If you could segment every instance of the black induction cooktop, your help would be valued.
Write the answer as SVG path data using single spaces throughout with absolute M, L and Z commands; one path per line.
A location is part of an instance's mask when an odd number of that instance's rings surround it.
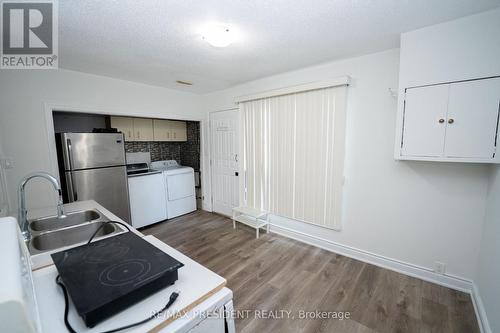
M 123 310 L 157 291 L 174 283 L 178 278 L 178 269 L 184 265 L 132 232 L 128 232 L 119 235 L 57 253 L 51 255 L 61 278 L 76 309 L 88 327 L 92 327 L 101 321 Z

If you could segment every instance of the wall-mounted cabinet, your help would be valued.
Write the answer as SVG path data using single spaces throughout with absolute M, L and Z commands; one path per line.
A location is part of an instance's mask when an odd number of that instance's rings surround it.
M 123 117 L 111 117 L 111 127 L 116 128 L 123 133 L 126 141 L 153 141 L 153 123 L 152 119 L 139 118 Z
M 154 135 L 154 140 L 157 141 L 170 141 L 170 130 L 168 125 L 170 121 L 166 120 L 160 120 L 156 119 L 153 121 Z
M 121 132 L 124 134 L 125 141 L 134 141 L 134 133 L 133 122 L 133 118 L 123 117 L 110 117 L 111 126 L 112 128 L 116 128 Z
M 187 141 L 187 131 L 186 122 L 180 121 L 170 121 L 170 125 L 172 136 L 172 140 L 175 141 Z
M 187 135 L 186 122 L 182 121 L 177 121 L 163 120 L 144 118 L 120 117 L 111 117 L 111 127 L 116 128 L 123 133 L 124 133 L 125 141 L 187 141 Z
M 152 119 L 136 118 L 133 119 L 134 136 L 134 140 L 137 141 L 154 141 L 153 121 Z
M 182 121 L 178 121 L 162 120 L 155 119 L 153 122 L 154 132 L 154 141 L 187 141 L 187 133 L 186 122 Z
M 497 155 L 497 140 L 500 105 L 500 77 L 411 88 L 407 88 L 405 92 L 402 119 L 398 124 L 398 130 L 400 141 L 396 148 L 395 155 L 397 159 L 461 162 L 500 163 L 500 159 Z

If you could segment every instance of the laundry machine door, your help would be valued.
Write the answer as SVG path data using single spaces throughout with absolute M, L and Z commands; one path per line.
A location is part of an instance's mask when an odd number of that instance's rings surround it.
M 188 173 L 184 173 L 168 176 L 167 177 L 168 199 L 170 201 L 176 200 L 192 196 L 196 195 L 195 194 L 194 173 L 189 171 Z

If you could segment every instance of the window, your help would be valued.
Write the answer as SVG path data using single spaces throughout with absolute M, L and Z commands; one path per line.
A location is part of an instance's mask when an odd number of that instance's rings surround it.
M 241 187 L 243 204 L 250 207 L 266 210 L 274 214 L 334 229 L 340 229 L 340 217 L 343 177 L 345 130 L 345 114 L 346 85 L 301 91 L 242 101 L 240 105 L 243 133 L 243 156 L 242 171 L 245 176 Z

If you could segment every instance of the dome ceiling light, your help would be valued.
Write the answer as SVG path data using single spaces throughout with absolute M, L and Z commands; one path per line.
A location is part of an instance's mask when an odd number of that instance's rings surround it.
M 216 24 L 218 25 L 213 25 L 207 26 L 202 34 L 202 39 L 208 42 L 212 46 L 220 48 L 229 46 L 234 40 L 233 33 L 229 27 L 222 25 Z

